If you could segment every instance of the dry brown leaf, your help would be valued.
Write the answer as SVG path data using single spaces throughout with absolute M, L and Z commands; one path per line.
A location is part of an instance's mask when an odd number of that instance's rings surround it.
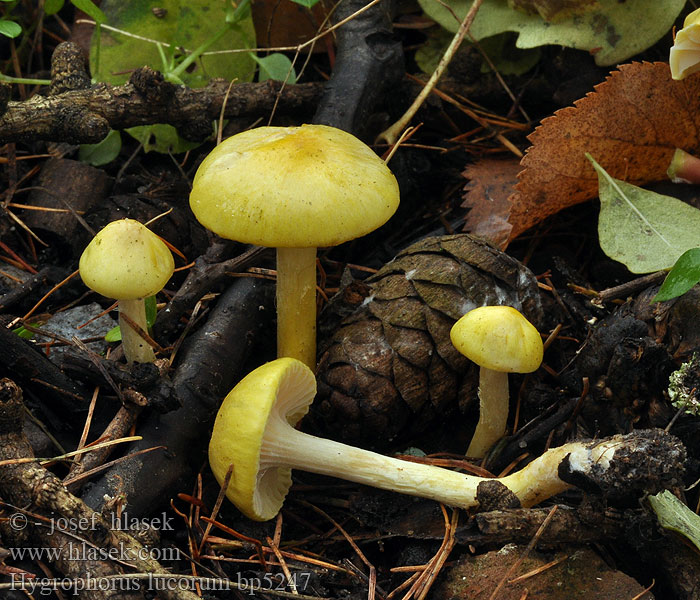
M 471 209 L 467 214 L 463 230 L 488 241 L 499 247 L 503 247 L 507 244 L 512 226 L 507 222 L 511 207 L 509 199 L 517 182 L 517 176 L 521 169 L 520 162 L 517 158 L 503 159 L 485 158 L 466 167 L 462 174 L 469 180 L 464 189 L 466 193 L 461 207 Z
M 570 206 L 598 196 L 598 182 L 596 173 L 584 154 L 588 152 L 614 177 L 639 186 L 667 178 L 666 171 L 676 147 L 696 155 L 700 149 L 700 73 L 680 81 L 672 81 L 668 63 L 631 63 L 622 66 L 572 107 L 561 109 L 543 122 L 528 138 L 532 143 L 521 163 L 522 167 L 515 193 L 510 197 L 511 207 L 509 221 L 512 226 L 511 240 L 541 220 Z

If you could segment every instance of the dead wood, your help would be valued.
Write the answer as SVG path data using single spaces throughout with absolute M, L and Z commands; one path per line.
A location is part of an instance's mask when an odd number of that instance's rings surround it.
M 175 126 L 185 138 L 200 142 L 212 133 L 211 121 L 220 118 L 222 106 L 225 102 L 224 117 L 267 117 L 276 106 L 277 113 L 297 115 L 310 112 L 317 102 L 322 88 L 320 83 L 285 85 L 278 81 L 269 80 L 261 83 L 242 83 L 229 87 L 229 81 L 214 80 L 203 89 L 193 89 L 168 83 L 161 74 L 147 67 L 136 70 L 127 84 L 116 86 L 100 83 L 87 88 L 79 87 L 85 84 L 85 63 L 71 42 L 64 42 L 57 47 L 53 59 L 51 96 L 36 95 L 24 102 L 9 101 L 5 112 L 0 118 L 0 143 L 45 140 L 61 141 L 76 144 L 100 142 L 111 129 L 122 129 L 139 125 L 168 124 Z
M 0 472 L 0 493 L 4 504 L 22 508 L 16 513 L 27 518 L 11 520 L 1 528 L 5 544 L 60 549 L 60 555 L 54 564 L 65 577 L 85 583 L 98 578 L 124 574 L 126 562 L 138 572 L 166 575 L 167 571 L 157 561 L 150 557 L 147 549 L 130 534 L 114 527 L 107 518 L 95 512 L 79 499 L 68 492 L 59 479 L 36 462 L 18 462 L 4 465 Z M 2 379 L 0 386 L 0 460 L 9 461 L 33 458 L 33 452 L 22 430 L 23 414 L 22 394 L 19 387 L 9 379 Z M 95 589 L 80 595 L 91 600 L 107 600 L 115 598 L 137 599 L 144 597 L 143 592 L 118 586 L 114 589 Z M 163 597 L 173 600 L 193 600 L 198 597 L 188 590 L 163 590 Z
M 35 394 L 50 398 L 54 406 L 59 406 L 62 410 L 73 411 L 79 407 L 84 407 L 88 396 L 78 384 L 66 375 L 35 347 L 4 326 L 0 326 L 0 376 L 10 376 L 18 380 Z
M 337 127 L 363 138 L 372 133 L 373 115 L 380 101 L 387 97 L 387 91 L 396 88 L 403 78 L 405 71 L 401 43 L 393 36 L 392 16 L 393 2 L 385 1 L 377 4 L 354 18 L 340 28 L 337 33 L 337 55 L 332 75 L 320 100 L 313 122 Z M 338 5 L 334 18 L 337 22 L 365 7 L 365 0 L 346 0 Z
M 69 275 L 69 271 L 62 267 L 50 265 L 42 268 L 39 272 L 25 280 L 25 281 L 14 287 L 8 292 L 0 296 L 0 310 L 5 311 L 10 308 L 14 308 L 18 304 L 28 298 L 32 298 L 35 302 L 54 285 L 65 279 Z

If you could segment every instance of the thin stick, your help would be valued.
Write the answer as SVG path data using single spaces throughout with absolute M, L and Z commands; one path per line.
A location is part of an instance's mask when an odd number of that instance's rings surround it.
M 447 49 L 441 58 L 436 69 L 431 76 L 428 82 L 402 117 L 391 126 L 379 135 L 376 141 L 379 142 L 383 141 L 391 145 L 395 144 L 402 132 L 407 126 L 425 100 L 433 89 L 451 61 L 472 24 L 477 12 L 483 1 L 484 0 L 474 0 L 473 4 L 465 17 Z

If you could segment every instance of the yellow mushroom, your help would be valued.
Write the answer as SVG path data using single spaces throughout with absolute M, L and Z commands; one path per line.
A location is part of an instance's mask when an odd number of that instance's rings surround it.
M 697 9 L 687 15 L 684 22 L 683 28 L 676 33 L 673 46 L 670 50 L 669 61 L 672 78 L 675 80 L 680 80 L 700 70 L 700 9 Z
M 128 362 L 153 362 L 155 355 L 149 344 L 127 322 L 124 315 L 146 332 L 147 326 L 144 299 L 159 292 L 171 277 L 174 269 L 174 261 L 170 251 L 160 238 L 139 222 L 131 219 L 122 219 L 108 224 L 95 236 L 82 253 L 79 263 L 80 274 L 84 284 L 101 295 L 118 300 L 120 327 L 124 354 Z
M 471 310 L 457 321 L 451 330 L 450 337 L 456 349 L 480 367 L 479 384 L 480 414 L 477 426 L 467 452 L 470 457 L 483 458 L 496 441 L 504 435 L 507 422 L 509 403 L 508 373 L 527 373 L 535 371 L 541 364 L 543 356 L 543 345 L 541 337 L 537 330 L 519 311 L 509 306 L 485 306 Z
M 320 125 L 303 125 L 299 127 L 261 127 L 232 136 L 217 146 L 205 159 L 195 174 L 189 205 L 200 223 L 220 236 L 241 242 L 277 248 L 277 276 L 278 356 L 294 356 L 314 369 L 316 358 L 316 248 L 336 245 L 366 234 L 384 224 L 396 210 L 399 200 L 398 185 L 393 175 L 383 161 L 368 147 L 354 136 L 336 128 Z
M 486 497 L 497 492 L 513 495 L 523 508 L 530 506 L 572 487 L 559 476 L 566 472 L 577 473 L 580 480 L 601 475 L 612 467 L 617 451 L 629 454 L 630 446 L 617 437 L 589 442 L 573 442 L 550 450 L 517 472 L 502 478 L 481 478 L 434 466 L 405 461 L 300 432 L 294 427 L 307 411 L 316 393 L 316 381 L 308 366 L 293 358 L 280 358 L 256 368 L 236 385 L 223 401 L 216 419 L 209 447 L 209 463 L 220 486 L 231 472 L 225 495 L 249 518 L 262 521 L 273 518 L 281 508 L 291 483 L 291 470 L 296 469 L 335 477 L 383 489 L 435 500 L 453 506 L 465 508 L 479 507 Z

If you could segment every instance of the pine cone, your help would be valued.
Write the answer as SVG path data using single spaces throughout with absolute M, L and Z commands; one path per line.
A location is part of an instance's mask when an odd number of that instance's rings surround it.
M 357 444 L 379 448 L 400 440 L 407 440 L 457 413 L 476 398 L 477 368 L 451 345 L 449 333 L 454 322 L 468 311 L 479 306 L 507 304 L 516 307 L 536 326 L 543 317 L 537 284 L 533 274 L 515 259 L 467 234 L 427 238 L 405 249 L 366 282 L 368 294 L 364 301 L 338 328 L 321 359 L 318 375 L 319 391 L 310 415 L 311 428 L 332 437 Z

